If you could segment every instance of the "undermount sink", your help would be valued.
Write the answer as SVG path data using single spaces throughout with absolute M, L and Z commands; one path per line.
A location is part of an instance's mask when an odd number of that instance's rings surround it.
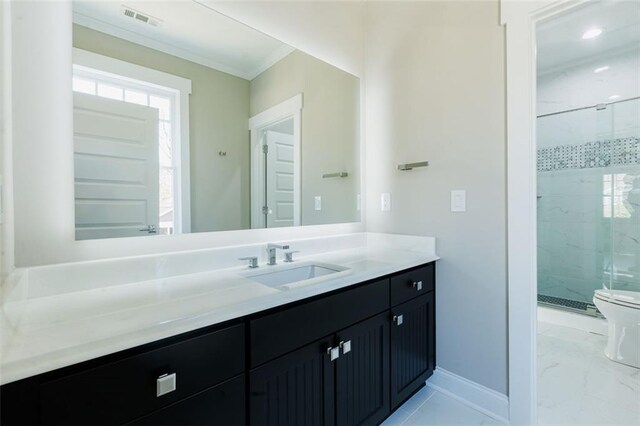
M 316 263 L 307 264 L 293 265 L 285 269 L 281 269 L 274 271 L 259 273 L 255 273 L 245 276 L 251 280 L 270 287 L 277 287 L 284 286 L 288 284 L 297 283 L 346 271 L 350 268 L 330 264 Z

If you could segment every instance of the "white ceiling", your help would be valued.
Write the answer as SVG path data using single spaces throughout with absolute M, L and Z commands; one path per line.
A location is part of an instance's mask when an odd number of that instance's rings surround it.
M 99 1 L 73 0 L 74 23 L 88 27 L 121 38 L 231 74 L 250 80 L 293 51 L 293 48 L 285 44 L 194 1 Z M 123 5 L 163 21 L 159 28 L 140 22 L 123 14 Z
M 586 61 L 591 58 L 640 47 L 640 0 L 607 0 L 590 2 L 584 6 L 572 9 L 567 13 L 554 18 L 540 24 L 537 29 L 537 55 L 538 73 L 542 74 Z M 593 27 L 598 27 L 604 30 L 601 35 L 593 39 L 582 40 L 583 33 Z

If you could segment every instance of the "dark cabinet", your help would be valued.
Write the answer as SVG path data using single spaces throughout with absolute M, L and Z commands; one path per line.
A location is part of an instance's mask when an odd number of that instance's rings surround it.
M 8 384 L 0 387 L 0 422 L 4 425 L 36 424 L 93 425 L 272 425 L 276 426 L 377 425 L 423 385 L 435 369 L 435 263 L 430 263 L 352 286 L 188 333 Z
M 87 369 L 55 379 L 43 381 L 39 388 L 41 400 L 41 418 L 43 424 L 60 425 L 107 425 L 123 423 L 169 405 L 244 372 L 244 323 L 184 340 L 176 343 Z M 164 375 L 175 375 L 175 389 L 158 396 L 158 383 Z
M 343 328 L 388 309 L 389 305 L 389 279 L 384 279 L 314 300 L 259 317 L 249 323 L 251 351 L 251 368 L 331 334 Z
M 337 334 L 337 340 L 341 349 L 340 356 L 336 361 L 336 425 L 375 425 L 381 422 L 390 413 L 389 400 L 389 320 L 388 311 L 342 331 Z
M 435 286 L 435 264 L 431 263 L 423 266 L 418 267 L 393 275 L 390 280 L 391 294 L 391 306 L 394 306 L 417 297 L 425 294 L 434 290 Z
M 388 310 L 380 314 L 263 365 L 251 371 L 250 380 L 250 424 L 255 425 L 373 425 L 380 423 L 389 413 L 389 321 Z
M 183 400 L 170 405 L 142 418 L 128 424 L 130 425 L 143 426 L 208 426 L 212 425 L 241 426 L 246 423 L 245 414 L 245 375 L 243 374 Z
M 332 346 L 333 336 L 315 342 L 291 353 L 269 362 L 255 369 L 250 372 L 249 398 L 250 410 L 250 424 L 255 425 L 291 426 L 308 425 L 327 425 L 333 423 L 334 413 L 334 365 L 328 350 Z
M 391 341 L 391 404 L 392 410 L 405 400 L 424 384 L 425 380 L 432 374 L 435 367 L 435 322 L 434 293 L 431 292 L 392 308 Z

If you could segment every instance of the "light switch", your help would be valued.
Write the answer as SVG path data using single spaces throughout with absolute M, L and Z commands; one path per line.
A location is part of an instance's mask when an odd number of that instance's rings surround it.
M 391 194 L 389 193 L 382 193 L 381 196 L 381 211 L 391 211 Z
M 320 211 L 322 208 L 322 203 L 321 196 L 315 196 L 314 199 L 314 208 L 316 211 Z
M 451 212 L 466 212 L 466 190 L 451 190 Z

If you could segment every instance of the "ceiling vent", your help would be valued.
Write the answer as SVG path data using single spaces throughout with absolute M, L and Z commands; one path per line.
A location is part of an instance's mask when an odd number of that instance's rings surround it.
M 122 12 L 126 17 L 137 20 L 139 22 L 150 25 L 156 27 L 160 27 L 163 21 L 159 19 L 143 13 L 129 7 L 122 5 Z

